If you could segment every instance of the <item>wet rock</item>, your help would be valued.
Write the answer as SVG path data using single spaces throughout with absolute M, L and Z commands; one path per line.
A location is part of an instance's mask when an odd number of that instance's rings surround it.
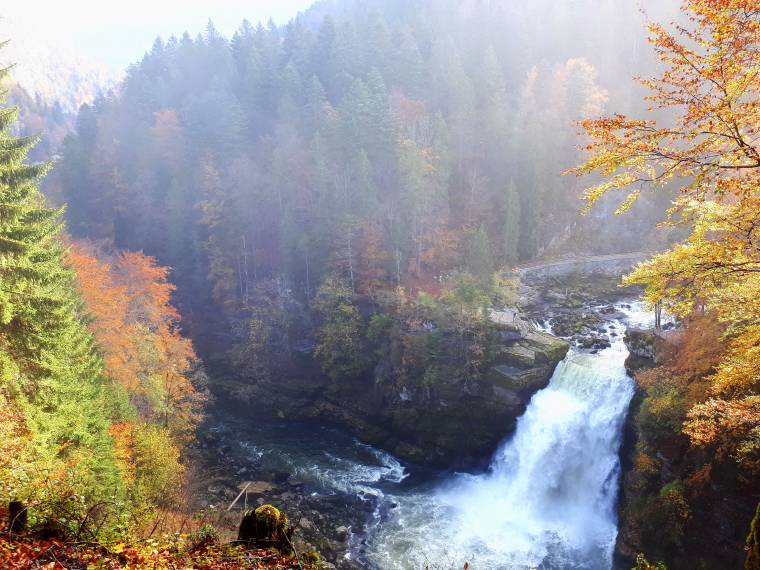
M 315 529 L 315 525 L 308 519 L 304 517 L 302 517 L 299 521 L 299 527 L 304 530 L 309 531 L 314 531 Z
M 601 349 L 607 348 L 611 345 L 609 341 L 606 337 L 598 336 L 587 336 L 578 340 L 577 344 L 580 348 L 589 349 L 593 349 L 597 351 Z
M 273 474 L 272 479 L 275 483 L 282 484 L 287 482 L 287 480 L 291 477 L 290 473 L 284 472 L 277 472 Z
M 347 540 L 349 535 L 349 528 L 342 525 L 335 528 L 335 535 L 338 540 L 343 542 Z
M 610 341 L 607 338 L 603 337 L 596 337 L 595 340 L 593 347 L 597 349 L 600 349 L 609 348 L 611 345 Z

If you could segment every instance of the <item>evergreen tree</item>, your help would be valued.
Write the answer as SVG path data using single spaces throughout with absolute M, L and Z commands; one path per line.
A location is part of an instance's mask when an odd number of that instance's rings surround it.
M 519 197 L 515 187 L 514 181 L 510 180 L 509 184 L 502 197 L 502 217 L 501 224 L 503 229 L 502 258 L 505 265 L 513 265 L 518 259 L 518 247 L 520 231 L 520 206 Z
M 64 247 L 61 242 L 60 210 L 47 207 L 35 183 L 50 169 L 48 164 L 25 165 L 27 154 L 36 142 L 37 138 L 12 136 L 10 129 L 17 117 L 17 107 L 0 108 L 0 363 L 4 367 L 0 389 L 4 395 L 24 412 L 43 469 L 59 469 L 68 461 L 76 458 L 82 480 L 80 493 L 105 497 L 117 491 L 118 479 L 113 460 L 106 401 L 102 390 L 101 361 L 96 351 L 93 339 L 79 315 L 80 301 L 75 294 L 72 273 L 63 263 Z
M 486 285 L 490 282 L 494 269 L 493 258 L 490 241 L 486 231 L 485 226 L 481 224 L 477 231 L 471 237 L 469 243 L 467 259 L 467 264 L 470 271 L 480 282 Z

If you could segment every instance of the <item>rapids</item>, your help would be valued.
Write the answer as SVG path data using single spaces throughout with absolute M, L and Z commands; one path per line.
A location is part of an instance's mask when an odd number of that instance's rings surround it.
M 376 570 L 457 570 L 467 562 L 472 570 L 529 570 L 610 569 L 617 532 L 616 509 L 620 470 L 619 457 L 623 424 L 635 388 L 623 365 L 628 352 L 621 339 L 625 327 L 650 325 L 653 317 L 638 303 L 617 306 L 624 319 L 612 322 L 616 335 L 610 335 L 611 346 L 596 353 L 572 349 L 558 366 L 548 386 L 534 395 L 513 434 L 497 449 L 486 472 L 478 474 L 455 473 L 432 478 L 404 465 L 388 454 L 327 430 L 310 434 L 308 447 L 301 436 L 283 437 L 283 432 L 240 444 L 250 446 L 250 457 L 257 462 L 272 462 L 306 482 L 319 493 L 355 495 L 373 504 L 366 532 L 353 535 L 349 556 Z M 478 422 L 478 410 L 473 410 L 473 422 Z M 540 326 L 549 331 L 550 322 Z

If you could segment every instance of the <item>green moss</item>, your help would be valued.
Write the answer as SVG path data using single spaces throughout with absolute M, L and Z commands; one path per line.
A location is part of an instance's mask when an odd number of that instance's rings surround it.
M 284 553 L 292 553 L 291 537 L 294 530 L 290 528 L 287 515 L 275 507 L 269 504 L 265 504 L 245 514 L 241 523 L 238 535 L 239 540 L 261 547 L 274 548 Z
M 264 524 L 275 529 L 279 527 L 287 530 L 288 524 L 288 520 L 287 516 L 274 506 L 266 504 L 255 509 L 254 514 L 258 522 Z
M 569 350 L 569 344 L 563 340 L 548 334 L 537 332 L 531 332 L 523 342 L 526 346 L 534 351 L 536 362 L 543 363 L 556 363 L 562 360 Z

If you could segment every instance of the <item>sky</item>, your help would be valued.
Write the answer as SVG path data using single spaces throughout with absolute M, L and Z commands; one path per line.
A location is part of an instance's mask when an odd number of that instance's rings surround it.
M 315 1 L 313 0 L 28 0 L 24 2 L 14 2 L 9 8 L 11 21 L 25 29 L 30 29 L 54 42 L 60 41 L 109 66 L 122 69 L 141 58 L 159 35 L 165 39 L 172 34 L 180 35 L 187 30 L 193 35 L 204 29 L 210 18 L 219 30 L 227 36 L 232 34 L 245 17 L 254 23 L 272 18 L 278 24 L 284 23 Z M 0 16 L 6 10 L 0 7 Z

